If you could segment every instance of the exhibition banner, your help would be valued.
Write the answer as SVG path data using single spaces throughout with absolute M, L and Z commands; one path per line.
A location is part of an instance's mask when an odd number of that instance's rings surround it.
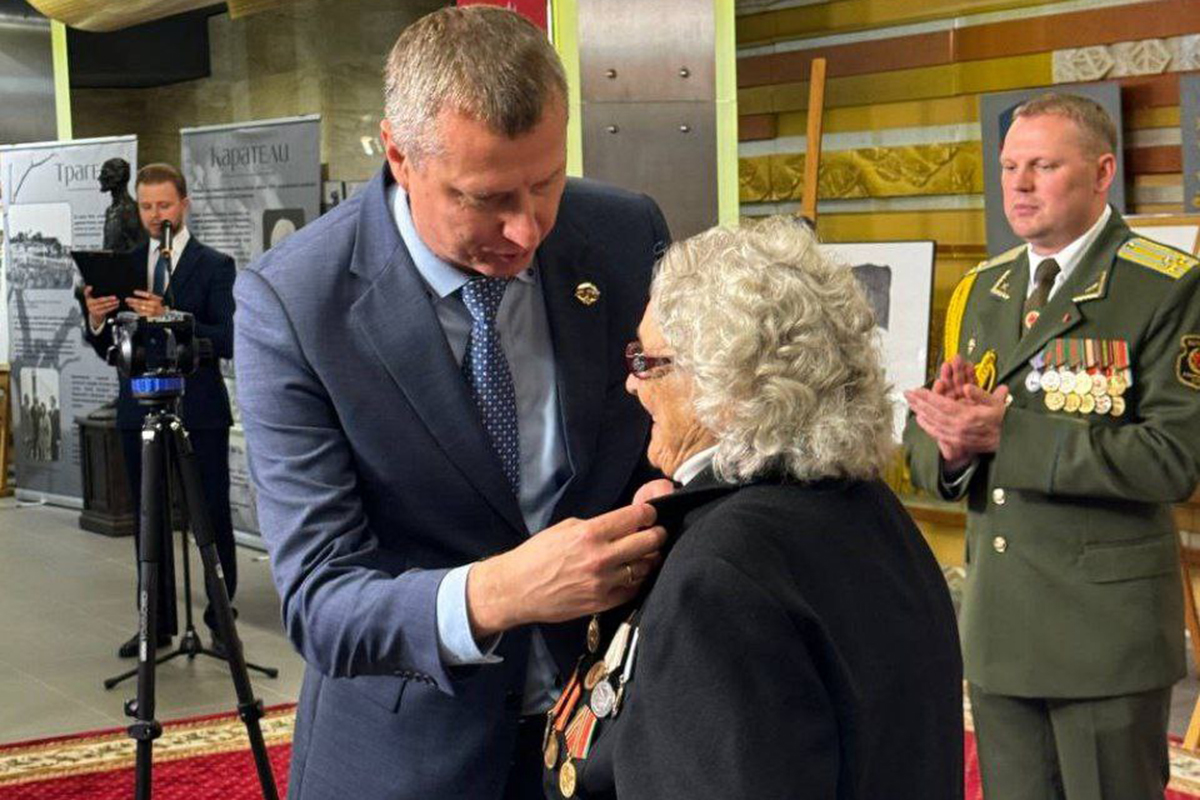
M 181 129 L 181 167 L 187 181 L 191 205 L 187 225 L 196 239 L 233 257 L 239 269 L 319 215 L 322 188 L 320 170 L 320 115 Z M 236 389 L 230 364 L 221 365 L 234 407 L 235 424 L 230 434 L 231 505 L 235 530 L 258 532 L 253 490 L 248 474 L 245 441 L 236 404 Z
M 5 296 L 8 315 L 8 358 L 12 367 L 16 482 L 18 497 L 80 507 L 82 495 L 79 436 L 74 421 L 117 396 L 116 370 L 100 359 L 82 337 L 83 311 L 73 291 L 82 281 L 69 253 L 73 249 L 98 249 L 102 246 L 106 207 L 112 202 L 109 194 L 101 191 L 98 178 L 104 161 L 122 157 L 136 171 L 137 140 L 134 136 L 0 146 L 0 201 L 3 213 Z

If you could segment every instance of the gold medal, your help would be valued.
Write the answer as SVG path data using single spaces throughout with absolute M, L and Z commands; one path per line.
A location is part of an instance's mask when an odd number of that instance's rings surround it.
M 1092 394 L 1088 393 L 1080 396 L 1081 398 L 1079 410 L 1080 414 L 1090 414 L 1094 412 L 1096 408 L 1096 399 Z
M 589 691 L 593 689 L 596 685 L 608 675 L 608 670 L 604 661 L 597 661 L 589 670 L 584 679 L 584 688 Z
M 1113 374 L 1108 382 L 1108 392 L 1112 397 L 1117 398 L 1121 397 L 1125 392 L 1127 388 L 1126 382 L 1120 374 Z
M 593 615 L 588 624 L 586 642 L 588 653 L 595 653 L 598 649 L 600 642 L 601 633 L 600 628 L 599 615 Z
M 544 749 L 544 764 L 547 770 L 553 770 L 556 764 L 559 753 L 559 743 L 556 735 L 552 733 Z
M 1066 398 L 1064 394 L 1058 391 L 1049 391 L 1044 394 L 1044 402 L 1047 408 L 1051 411 L 1058 411 L 1064 408 Z
M 575 768 L 569 758 L 562 766 L 559 772 L 559 779 L 558 783 L 560 792 L 565 798 L 569 798 L 573 796 L 576 790 L 576 785 L 577 777 Z
M 1119 417 L 1123 415 L 1126 409 L 1126 403 L 1123 397 L 1117 396 L 1112 398 L 1112 408 L 1110 412 L 1111 416 L 1115 417 Z
M 1067 413 L 1075 413 L 1079 411 L 1081 406 L 1081 399 L 1079 395 L 1073 393 L 1065 396 L 1064 409 Z

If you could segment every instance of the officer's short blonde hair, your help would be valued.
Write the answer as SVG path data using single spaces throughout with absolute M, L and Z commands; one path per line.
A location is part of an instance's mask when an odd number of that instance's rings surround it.
M 1086 97 L 1058 92 L 1048 92 L 1033 98 L 1017 107 L 1013 113 L 1013 120 L 1022 117 L 1034 117 L 1053 114 L 1072 119 L 1083 135 L 1085 144 L 1094 156 L 1116 152 L 1118 145 L 1116 126 L 1106 110 L 1098 103 Z
M 384 72 L 386 117 L 391 123 L 393 140 L 403 154 L 415 162 L 440 151 L 436 119 L 443 109 L 453 109 L 480 121 L 496 132 L 512 138 L 527 132 L 539 123 L 548 104 L 558 101 L 566 114 L 567 84 L 562 64 L 544 32 L 519 14 L 492 6 L 480 5 L 463 7 L 447 7 L 420 18 L 401 33 L 388 56 Z
M 651 289 L 651 311 L 667 344 L 674 350 L 676 367 L 693 379 L 693 408 L 699 422 L 719 440 L 713 468 L 721 478 L 737 483 L 765 473 L 785 473 L 801 481 L 832 477 L 863 479 L 878 476 L 893 453 L 893 415 L 873 313 L 850 268 L 825 257 L 811 231 L 794 218 L 779 216 L 733 228 L 714 228 L 671 246 L 659 264 Z

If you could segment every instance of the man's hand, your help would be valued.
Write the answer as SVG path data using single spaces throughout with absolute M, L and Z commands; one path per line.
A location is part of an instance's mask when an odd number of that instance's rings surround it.
M 675 491 L 675 485 L 672 481 L 665 478 L 660 478 L 648 482 L 644 484 L 638 489 L 633 498 L 632 504 L 635 505 L 646 503 L 655 498 L 665 496 L 671 494 Z
M 667 537 L 664 527 L 654 526 L 655 510 L 647 504 L 631 505 L 588 520 L 567 519 L 539 533 L 512 550 L 476 564 L 469 573 L 466 590 L 468 614 L 473 634 L 480 641 L 515 626 L 536 622 L 559 622 L 606 610 L 632 599 L 644 579 L 662 562 L 660 551 Z
M 135 313 L 142 317 L 154 317 L 161 316 L 166 310 L 161 297 L 146 290 L 136 290 L 133 297 L 128 298 L 126 302 Z
M 91 329 L 98 329 L 103 325 L 107 316 L 119 307 L 120 301 L 116 296 L 92 297 L 92 287 L 89 285 L 84 287 L 84 295 Z
M 957 353 L 951 360 L 942 364 L 940 369 L 938 378 L 933 383 L 932 390 L 935 394 L 955 400 L 961 400 L 966 399 L 966 386 L 971 385 L 977 385 L 973 365 Z
M 964 400 L 953 400 L 928 389 L 918 389 L 905 392 L 905 397 L 914 413 L 918 425 L 937 442 L 946 469 L 952 473 L 963 467 L 977 455 L 995 452 L 998 448 L 1008 392 L 1008 388 L 1002 385 L 990 394 L 972 382 L 963 387 Z

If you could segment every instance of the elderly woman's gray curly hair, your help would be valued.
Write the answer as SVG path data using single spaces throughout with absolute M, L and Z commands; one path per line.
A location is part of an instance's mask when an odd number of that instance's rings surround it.
M 719 440 L 714 466 L 719 478 L 736 482 L 781 469 L 801 481 L 828 477 L 869 478 L 880 474 L 892 452 L 892 406 L 879 356 L 879 347 L 872 312 L 850 269 L 823 255 L 812 233 L 794 219 L 776 217 L 737 228 L 714 228 L 671 246 L 660 263 L 651 290 L 651 309 L 667 343 L 676 351 L 676 365 L 694 378 L 694 404 L 698 419 Z

